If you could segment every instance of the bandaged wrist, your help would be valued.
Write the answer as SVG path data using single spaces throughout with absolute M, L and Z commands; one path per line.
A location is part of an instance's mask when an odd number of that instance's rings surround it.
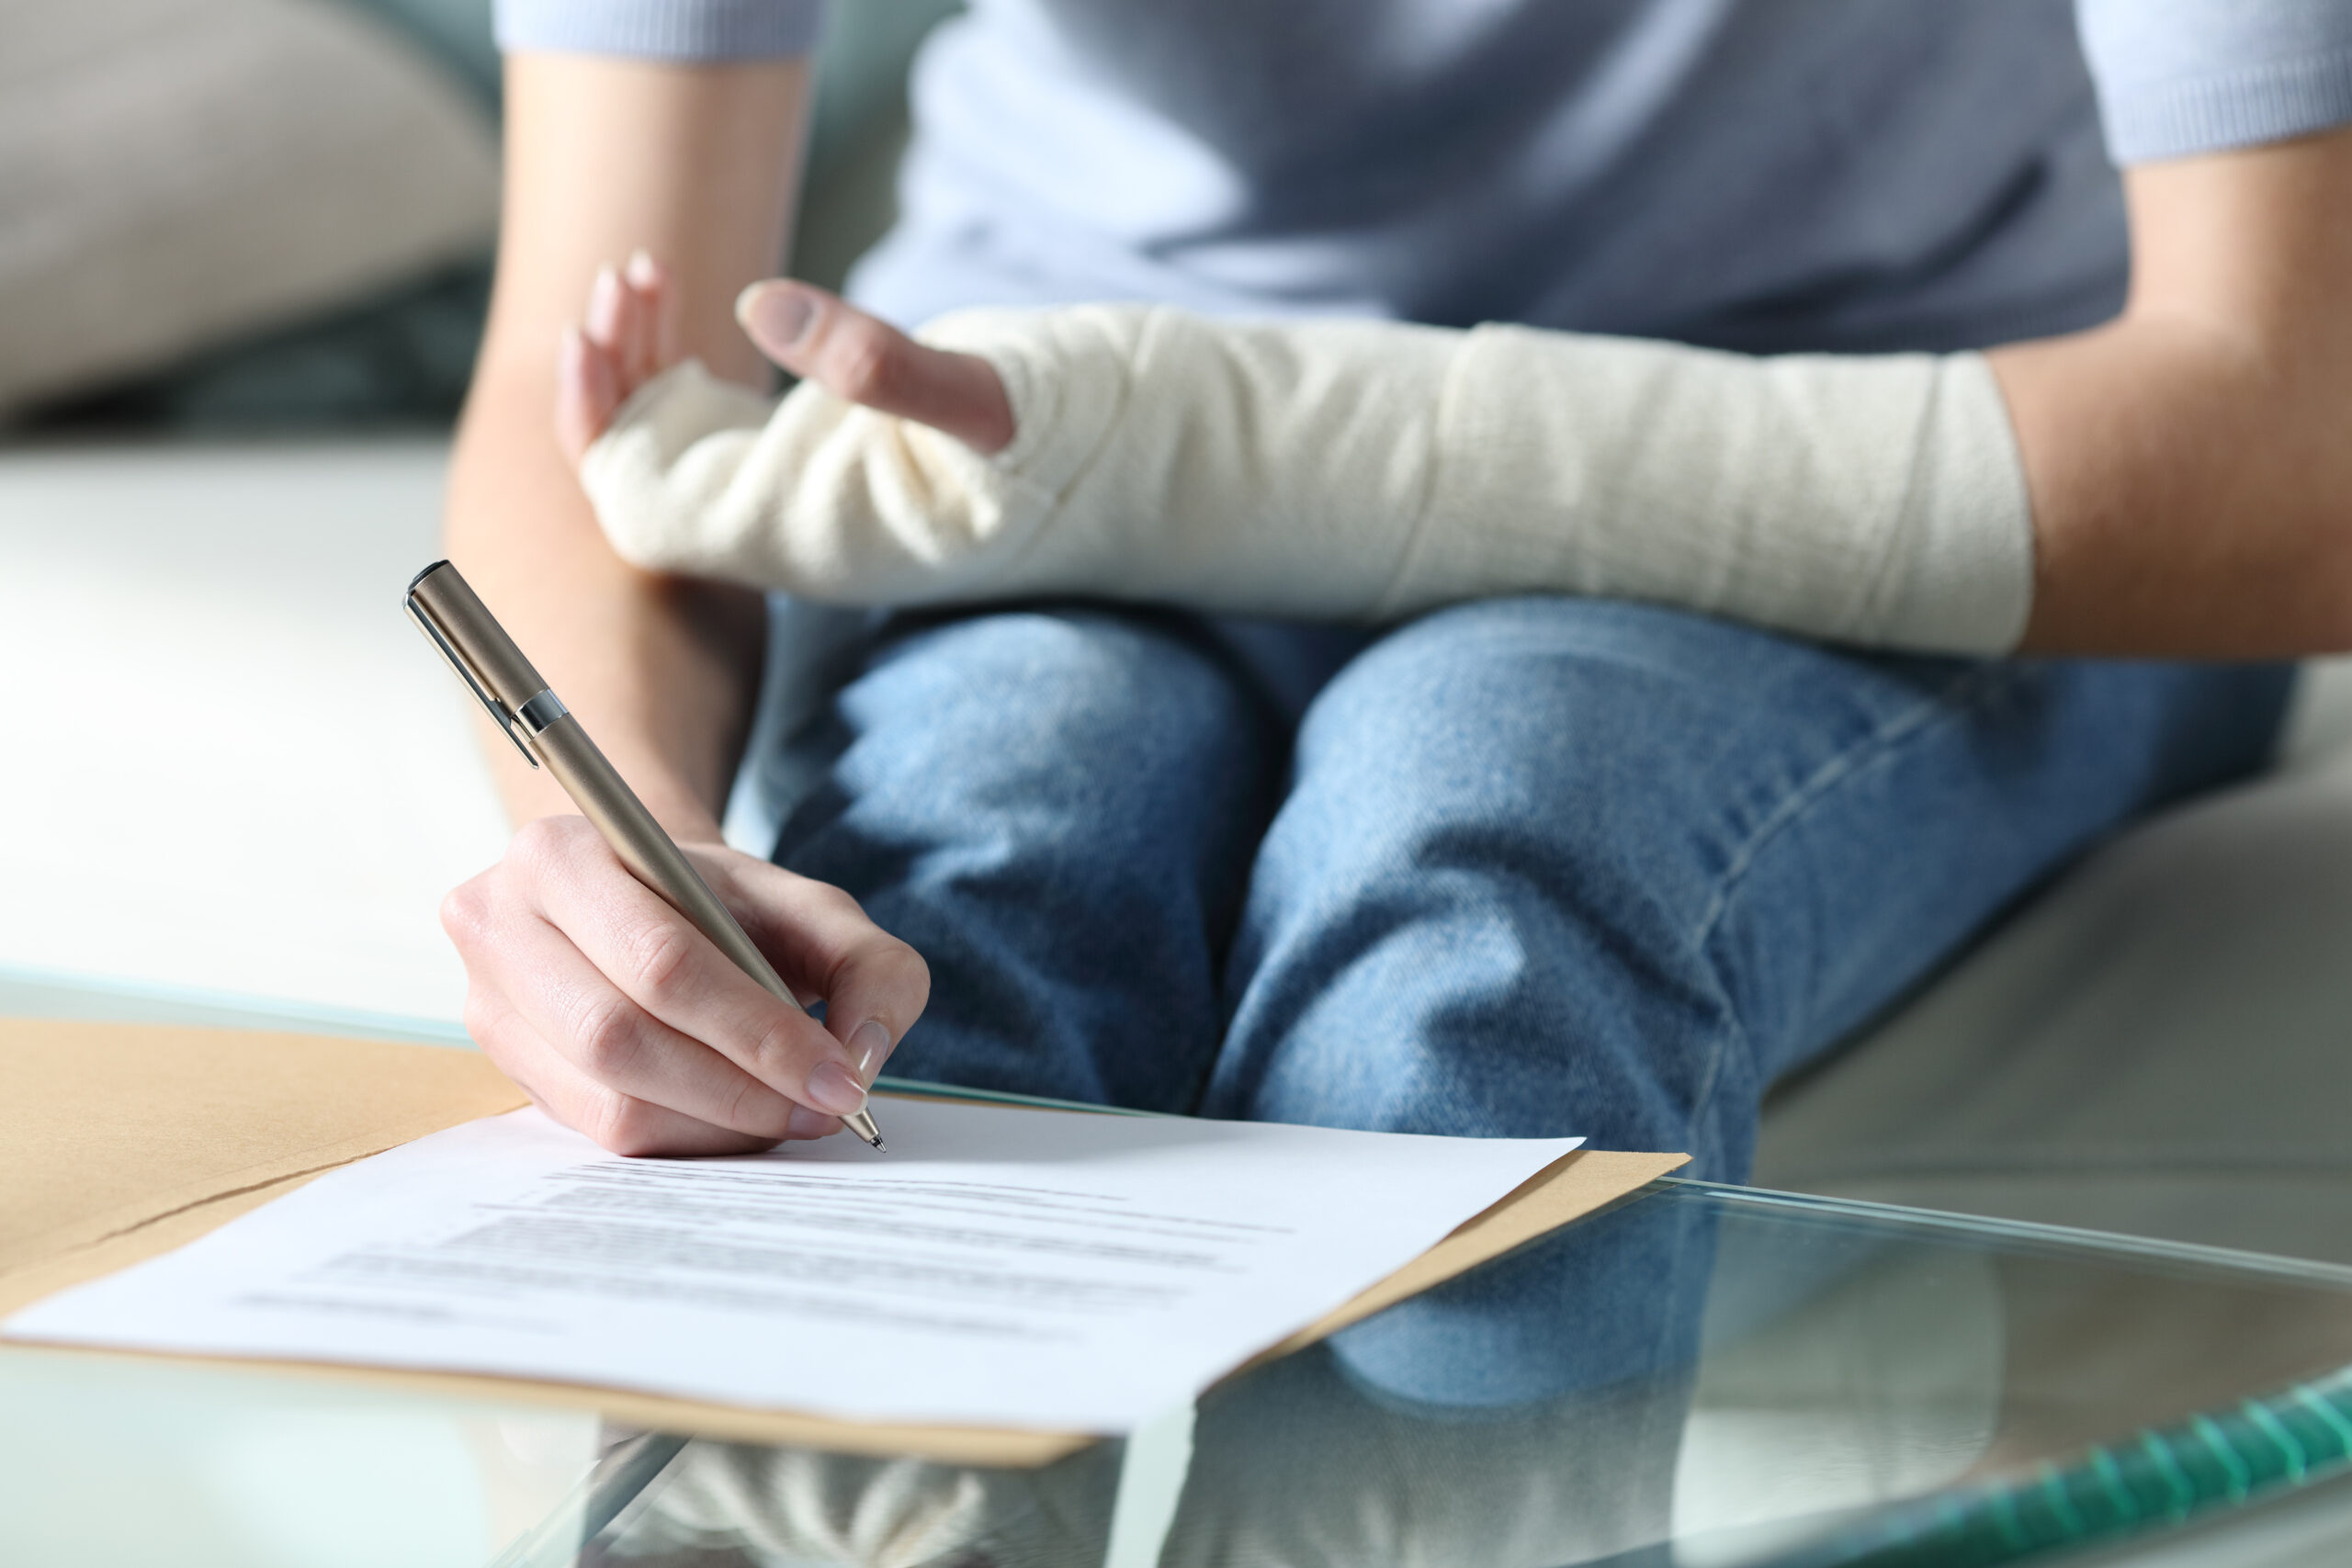
M 1463 332 L 1379 322 L 1222 323 L 1153 306 L 1088 306 L 1041 311 L 970 311 L 935 322 L 925 340 L 986 355 L 1005 381 L 1019 431 L 1011 447 L 985 458 L 940 433 L 854 406 L 806 384 L 775 404 L 682 365 L 639 391 L 584 459 L 581 476 L 614 547 L 637 564 L 848 604 L 940 604 L 1060 593 L 1148 600 L 1225 613 L 1385 622 L 1461 599 L 1552 591 L 1671 604 L 1826 639 L 1941 651 L 1995 654 L 2014 646 L 2030 609 L 2033 550 L 2030 508 L 2004 402 L 1981 355 L 1745 357 L 1658 343 L 1491 326 Z

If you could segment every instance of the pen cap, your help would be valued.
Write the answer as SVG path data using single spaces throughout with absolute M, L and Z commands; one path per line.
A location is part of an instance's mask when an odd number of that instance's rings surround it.
M 426 615 L 487 692 L 513 714 L 548 685 L 496 621 L 454 566 L 446 559 L 427 567 L 413 579 L 408 591 L 409 601 Z

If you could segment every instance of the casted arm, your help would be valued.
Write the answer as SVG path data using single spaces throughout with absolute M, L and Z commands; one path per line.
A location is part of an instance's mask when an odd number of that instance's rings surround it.
M 2131 175 L 2136 276 L 2127 311 L 2096 331 L 1974 355 L 1747 358 L 1659 344 L 1491 326 L 1465 334 L 1390 323 L 1228 323 L 1137 306 L 977 314 L 939 323 L 933 334 L 980 355 L 933 352 L 813 290 L 777 284 L 746 321 L 770 355 L 811 378 L 777 410 L 682 371 L 587 450 L 582 469 L 609 538 L 643 565 L 851 603 L 958 602 L 1049 592 L 1106 593 L 1230 613 L 1388 621 L 1458 599 L 1536 590 L 1657 600 L 1830 640 L 1945 651 L 2271 658 L 2352 646 L 2352 130 L 2147 168 Z

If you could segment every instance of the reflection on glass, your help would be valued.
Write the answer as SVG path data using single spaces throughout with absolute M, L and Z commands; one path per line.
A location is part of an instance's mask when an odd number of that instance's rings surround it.
M 592 1560 L 688 1568 L 819 1564 L 939 1565 L 943 1568 L 1093 1568 L 1103 1562 L 1122 1445 L 1104 1443 L 1038 1470 L 989 1470 L 910 1460 L 883 1460 L 731 1443 L 695 1442 L 678 1455 L 646 1509 Z
M 1670 1183 L 1300 1352 L 1243 1371 L 1201 1398 L 1171 1522 L 1141 1555 L 1114 1525 L 1125 1446 L 1109 1441 L 1040 1471 L 999 1471 L 695 1440 L 578 1559 L 683 1568 L 823 1563 L 1012 1568 L 1099 1564 L 1117 1535 L 1123 1568 L 1363 1568 L 1385 1563 L 1530 1568 L 1609 1562 L 1699 1568 L 2003 1562 L 2054 1542 L 2098 1540 L 2319 1474 L 2352 1451 L 2352 1387 L 2316 1382 L 2352 1358 L 2352 1274 Z

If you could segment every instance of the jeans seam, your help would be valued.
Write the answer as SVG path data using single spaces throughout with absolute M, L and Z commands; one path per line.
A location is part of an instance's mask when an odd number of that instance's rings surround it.
M 1725 1048 L 1736 1039 L 1755 1057 L 1747 1021 L 1734 1003 L 1720 965 L 1710 951 L 1724 913 L 1764 850 L 1839 785 L 1856 775 L 1871 761 L 1940 719 L 1955 716 L 1981 704 L 1991 694 L 2014 682 L 2017 666 L 2007 660 L 1981 664 L 1893 717 L 1878 725 L 1825 761 L 1769 813 L 1734 854 L 1691 934 L 1691 944 L 1729 1028 L 1716 1035 L 1690 1110 L 1694 1131 L 1702 1124 L 1714 1100 Z
M 1717 1033 L 1709 1049 L 1701 1080 L 1692 1100 L 1690 1127 L 1711 1145 L 1715 1142 L 1710 1121 L 1726 1048 L 1736 1040 L 1753 1061 L 1755 1054 L 1744 1020 L 1734 1006 L 1713 962 L 1702 965 L 1729 1028 Z M 1707 1179 L 1724 1179 L 1724 1173 L 1714 1170 L 1713 1148 L 1688 1150 L 1702 1171 L 1712 1171 Z
M 1770 843 L 1801 820 L 1807 811 L 1861 770 L 1866 762 L 1944 717 L 1952 716 L 1980 705 L 1995 689 L 2013 683 L 2017 667 L 2008 660 L 1983 664 L 1876 727 L 1826 761 L 1783 798 L 1748 835 L 1718 879 L 1714 892 L 1691 933 L 1692 948 L 1702 951 L 1713 940 L 1718 923 L 1750 871 Z

